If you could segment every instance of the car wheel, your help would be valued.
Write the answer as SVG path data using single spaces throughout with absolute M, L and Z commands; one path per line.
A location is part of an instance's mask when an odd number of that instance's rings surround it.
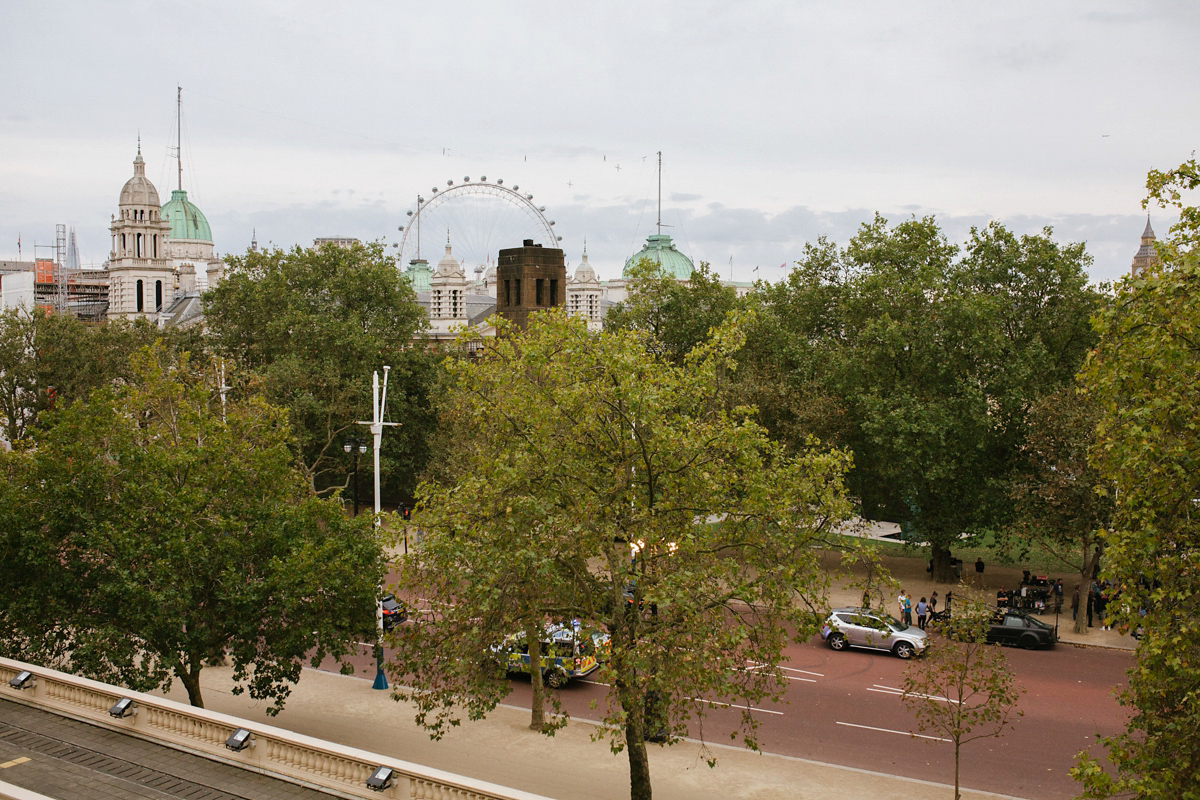
M 832 633 L 828 638 L 828 643 L 831 649 L 838 651 L 843 651 L 848 649 L 848 643 L 845 636 L 840 633 Z
M 1037 650 L 1040 644 L 1037 637 L 1032 634 L 1026 634 L 1021 637 L 1019 643 L 1022 648 L 1029 650 Z
M 915 653 L 915 648 L 909 642 L 898 642 L 893 650 L 894 655 L 901 659 L 911 659 Z
M 545 675 L 545 682 L 551 689 L 559 689 L 566 685 L 568 681 L 568 676 L 560 670 L 556 669 L 551 669 Z

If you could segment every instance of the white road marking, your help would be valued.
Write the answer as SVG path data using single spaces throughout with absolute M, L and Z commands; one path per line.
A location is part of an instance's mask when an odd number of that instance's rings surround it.
M 783 715 L 784 712 L 761 708 L 753 708 L 748 706 L 709 700 L 702 698 L 694 698 L 687 698 L 696 702 L 701 702 L 721 708 L 737 708 L 752 711 L 778 715 Z M 581 679 L 579 682 L 610 687 L 610 684 L 591 680 Z
M 896 734 L 921 738 L 937 741 L 950 742 L 951 740 L 938 737 L 930 736 L 908 732 L 887 729 L 845 722 L 836 721 L 836 724 L 840 725 Z
M 880 693 L 884 693 L 896 696 L 901 696 L 904 691 L 890 687 L 886 687 L 876 684 L 876 688 L 869 688 L 866 690 Z M 944 702 L 959 704 L 961 701 L 940 696 L 936 696 L 918 693 L 912 693 L 911 696 Z
M 736 708 L 751 711 L 779 715 L 783 715 L 783 712 L 760 708 L 753 708 L 748 706 L 709 700 L 702 698 L 694 698 L 687 698 L 696 702 L 702 702 L 720 708 Z
M 787 667 L 783 666 L 779 666 L 778 669 L 790 672 L 794 672 L 809 675 L 813 675 L 819 677 L 824 677 L 824 674 L 800 669 Z M 757 662 L 749 661 L 747 662 L 750 666 L 750 669 L 754 670 L 766 665 Z

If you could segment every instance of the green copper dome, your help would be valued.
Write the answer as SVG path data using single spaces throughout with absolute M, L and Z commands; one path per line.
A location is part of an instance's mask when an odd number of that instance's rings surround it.
M 655 234 L 648 237 L 646 245 L 639 251 L 629 258 L 623 270 L 623 277 L 629 277 L 632 268 L 641 258 L 646 258 L 662 267 L 664 271 L 680 280 L 689 280 L 694 269 L 692 261 L 676 248 L 669 235 L 663 234 Z
M 162 207 L 162 217 L 170 221 L 171 227 L 171 240 L 198 240 L 211 243 L 212 237 L 209 224 L 200 209 L 188 200 L 186 190 L 177 189 L 172 191 L 171 199 Z
M 410 262 L 409 268 L 403 273 L 408 279 L 412 287 L 415 292 L 427 292 L 431 290 L 432 271 L 429 266 L 427 261 L 423 259 L 415 259 Z

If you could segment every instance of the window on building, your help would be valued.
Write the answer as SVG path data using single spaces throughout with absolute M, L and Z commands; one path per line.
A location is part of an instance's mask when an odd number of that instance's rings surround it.
M 163 284 L 161 280 L 155 281 L 155 307 L 156 311 L 162 309 L 163 303 Z
M 513 304 L 518 306 L 522 304 L 521 285 L 521 279 L 514 279 L 514 289 Z
M 557 295 L 558 283 L 557 279 L 550 279 L 550 285 L 549 306 L 557 306 Z
M 136 283 L 136 308 L 137 312 L 142 312 L 144 308 L 143 280 L 138 279 Z
M 504 306 L 511 306 L 511 294 L 510 289 L 511 289 L 509 280 L 504 280 Z
M 538 307 L 544 305 L 544 279 L 536 279 L 535 290 L 535 303 Z
M 143 258 L 143 235 L 139 232 L 136 236 L 136 251 L 135 258 Z

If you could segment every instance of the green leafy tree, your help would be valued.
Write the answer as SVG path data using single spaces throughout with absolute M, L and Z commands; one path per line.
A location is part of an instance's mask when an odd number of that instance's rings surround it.
M 369 416 L 371 371 L 391 365 L 387 418 L 404 423 L 390 435 L 382 455 L 385 474 L 397 476 L 391 491 L 409 496 L 427 456 L 426 436 L 435 422 L 428 393 L 436 377 L 435 358 L 422 347 L 413 347 L 414 336 L 424 325 L 424 316 L 410 287 L 380 243 L 342 247 L 327 244 L 318 249 L 268 250 L 229 258 L 225 279 L 204 296 L 206 323 L 218 353 L 235 369 L 237 393 L 258 392 L 270 403 L 286 408 L 295 431 L 298 456 L 314 490 L 324 492 L 346 487 L 349 461 L 342 450 L 345 436 L 362 433 L 356 422 Z
M 5 438 L 14 443 L 31 435 L 43 411 L 87 397 L 90 390 L 131 377 L 130 358 L 137 349 L 163 338 L 172 349 L 177 349 L 177 334 L 158 331 L 143 319 L 133 323 L 117 321 L 101 326 L 86 325 L 68 314 L 48 314 L 44 309 L 35 309 L 31 314 L 17 308 L 0 312 L 0 420 Z
M 710 332 L 724 321 L 727 314 L 737 308 L 739 304 L 735 289 L 724 285 L 706 262 L 700 262 L 686 283 L 680 281 L 656 263 L 644 257 L 630 270 L 628 299 L 612 308 L 605 316 L 605 327 L 608 331 L 637 330 L 648 333 L 654 347 L 677 363 L 682 363 L 688 352 L 709 338 Z
M 1101 342 L 1083 370 L 1082 382 L 1102 409 L 1092 459 L 1113 488 L 1115 508 L 1101 577 L 1115 585 L 1118 595 L 1108 606 L 1110 620 L 1120 628 L 1143 628 L 1128 686 L 1118 697 L 1133 713 L 1126 733 L 1102 741 L 1116 774 L 1087 753 L 1073 772 L 1084 784 L 1087 797 L 1200 798 L 1200 520 L 1197 515 L 1200 492 L 1200 389 L 1194 377 L 1200 372 L 1200 346 L 1195 335 L 1200 323 L 1200 217 L 1194 204 L 1183 204 L 1200 185 L 1200 172 L 1194 159 L 1169 172 L 1150 172 L 1150 200 L 1179 207 L 1180 219 L 1160 249 L 1161 268 L 1119 282 L 1114 303 L 1096 320 Z
M 1076 572 L 1084 600 L 1103 551 L 1102 535 L 1112 525 L 1112 494 L 1098 469 L 1088 459 L 1089 450 L 1095 445 L 1099 408 L 1093 397 L 1079 393 L 1074 385 L 1037 400 L 1032 409 L 1027 437 L 1022 447 L 1024 466 L 1014 480 L 1010 493 L 1016 509 L 1016 520 L 1008 532 L 1009 544 L 1021 557 L 1037 544 Z M 1074 630 L 1076 634 L 1087 634 L 1087 615 L 1081 611 L 1075 615 Z
M 1083 273 L 1088 260 L 1082 245 L 1058 246 L 1049 235 L 1017 237 L 996 224 L 974 231 L 962 250 L 948 242 L 932 218 L 908 220 L 892 227 L 879 216 L 860 230 L 843 251 L 824 241 L 810 248 L 784 285 L 760 292 L 766 347 L 751 346 L 749 356 L 761 377 L 775 369 L 794 410 L 777 411 L 765 421 L 801 449 L 812 434 L 853 451 L 855 467 L 847 479 L 867 518 L 899 520 L 915 539 L 929 541 L 937 579 L 952 580 L 950 547 L 963 535 L 996 528 L 1009 518 L 1008 483 L 1020 460 L 1030 404 L 1070 380 L 1092 340 L 1086 321 L 1098 302 Z
M 933 636 L 923 657 L 909 664 L 902 680 L 902 702 L 915 714 L 919 731 L 946 739 L 953 744 L 955 769 L 954 780 L 955 800 L 960 799 L 961 747 L 977 739 L 998 737 L 1022 713 L 1015 708 L 1023 690 L 1016 684 L 999 645 L 985 643 L 990 614 L 985 602 L 979 597 L 971 598 L 965 592 L 956 596 L 955 617 L 943 627 L 944 636 Z
M 727 409 L 721 384 L 736 366 L 730 356 L 743 345 L 743 325 L 734 317 L 687 354 L 682 365 L 654 355 L 641 331 L 589 334 L 582 323 L 548 311 L 536 316 L 526 334 L 505 330 L 476 360 L 453 363 L 453 408 L 473 425 L 474 436 L 460 441 L 464 480 L 422 487 L 419 522 L 427 532 L 423 549 L 405 566 L 403 582 L 412 589 L 432 584 L 441 593 L 436 610 L 396 638 L 397 662 L 409 675 L 425 724 L 454 724 L 459 706 L 476 715 L 488 712 L 505 692 L 494 669 L 469 668 L 487 660 L 499 634 L 550 621 L 578 620 L 611 636 L 600 680 L 612 686 L 604 712 L 613 752 L 627 751 L 633 799 L 652 796 L 646 738 L 660 732 L 683 735 L 689 719 L 704 716 L 708 704 L 731 702 L 752 709 L 766 698 L 780 698 L 787 682 L 777 667 L 788 639 L 805 639 L 818 628 L 828 579 L 815 544 L 849 513 L 841 481 L 847 457 L 834 451 L 789 458 L 753 419 L 752 408 Z M 744 712 L 738 731 L 750 746 L 755 744 L 753 711 Z M 509 602 L 524 587 L 530 594 L 529 604 Z M 544 612 L 538 620 L 526 618 L 530 608 Z
M 87 400 L 59 410 L 35 449 L 6 455 L 0 572 L 3 576 L 0 619 L 13 637 L 4 642 L 19 655 L 56 659 L 63 668 L 145 689 L 180 680 L 194 705 L 203 706 L 199 677 L 204 666 L 228 659 L 234 670 L 235 691 L 273 700 L 272 714 L 281 707 L 305 662 L 355 653 L 355 641 L 373 631 L 375 600 L 383 569 L 382 549 L 366 518 L 349 519 L 336 502 L 315 498 L 293 459 L 286 413 L 255 399 L 222 406 L 211 369 L 196 371 L 185 356 L 175 359 L 159 346 L 136 354 L 130 384 L 95 390 Z M 29 597 L 39 597 L 45 608 L 35 608 Z M 49 622 L 56 637 L 43 634 Z

